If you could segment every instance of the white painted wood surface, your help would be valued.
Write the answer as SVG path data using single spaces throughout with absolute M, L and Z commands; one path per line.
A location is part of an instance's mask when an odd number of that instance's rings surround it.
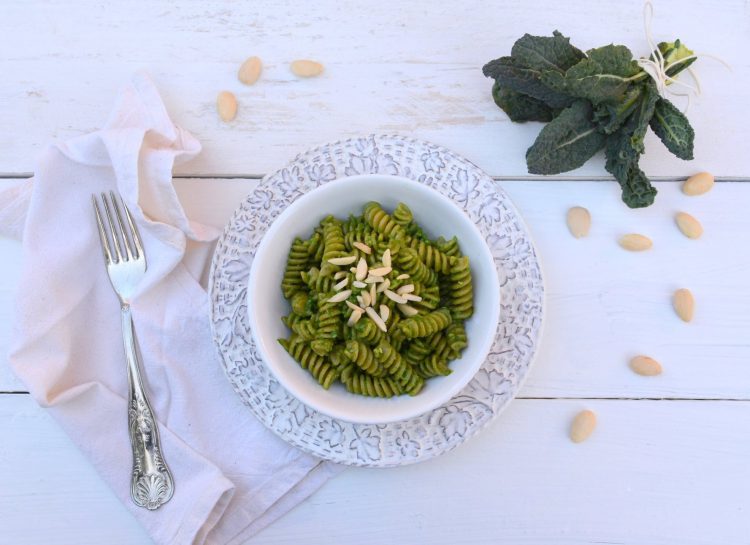
M 434 545 L 518 543 L 539 544 L 615 543 L 620 544 L 740 545 L 748 543 L 747 485 L 750 480 L 750 447 L 745 432 L 750 426 L 748 402 L 713 401 L 533 400 L 518 399 L 495 424 L 456 451 L 422 464 L 387 470 L 349 469 L 328 483 L 312 497 L 250 541 L 251 545 L 327 545 L 343 543 Z M 0 446 L 1 463 L 14 471 L 3 470 L 0 494 L 1 543 L 32 545 L 130 545 L 151 543 L 135 520 L 126 512 L 54 422 L 25 396 L 0 396 L 0 432 L 15 439 Z M 581 408 L 591 408 L 598 413 L 599 425 L 587 443 L 576 445 L 567 440 L 567 422 Z
M 396 132 L 439 142 L 468 157 L 500 180 L 527 220 L 542 257 L 548 289 L 546 329 L 537 362 L 520 397 L 487 431 L 452 453 L 422 465 L 380 471 L 348 470 L 252 541 L 256 544 L 314 543 L 525 543 L 750 544 L 750 333 L 750 217 L 750 183 L 723 182 L 703 198 L 686 198 L 676 182 L 660 182 L 656 206 L 633 212 L 620 205 L 615 183 L 587 181 L 512 181 L 527 177 L 523 158 L 540 125 L 514 125 L 492 104 L 481 64 L 506 52 L 521 32 L 546 33 L 557 27 L 583 49 L 615 41 L 645 54 L 640 2 L 528 1 L 519 4 L 468 0 L 457 5 L 431 2 L 236 2 L 212 0 L 175 5 L 166 1 L 59 3 L 33 1 L 4 5 L 0 26 L 0 125 L 0 175 L 16 179 L 33 171 L 36 154 L 53 138 L 66 138 L 96 129 L 106 117 L 117 91 L 135 69 L 147 68 L 160 87 L 173 117 L 203 141 L 204 153 L 178 170 L 182 176 L 230 175 L 236 179 L 179 179 L 175 183 L 189 213 L 198 221 L 221 226 L 261 174 L 282 166 L 297 153 L 322 142 L 373 132 Z M 19 244 L 0 238 L 0 538 L 0 543 L 49 544 L 150 543 L 148 538 L 50 418 L 24 393 L 26 389 L 8 370 L 5 356 L 11 341 L 12 292 L 19 276 Z M 732 74 L 708 59 L 697 63 L 705 93 L 688 111 L 696 130 L 696 161 L 686 163 L 672 157 L 651 137 L 642 163 L 648 174 L 674 179 L 705 168 L 726 179 L 750 180 L 746 151 L 750 111 L 747 106 L 750 5 L 741 0 L 717 3 L 656 0 L 655 38 L 680 38 L 697 51 L 717 54 L 733 66 Z M 573 445 L 566 436 L 570 416 L 585 406 L 598 412 L 600 425 L 588 443 Z M 575 241 L 567 234 L 563 214 L 571 204 L 590 208 L 594 221 L 590 238 Z M 687 325 L 674 318 L 668 299 L 676 287 L 692 288 L 698 304 L 695 322 Z M 215 94 L 224 87 L 238 93 L 239 118 L 229 126 L 219 122 L 214 111 Z M 637 377 L 627 369 L 627 358 L 643 351 L 661 360 L 666 371 L 658 378 Z M 681 209 L 697 216 L 706 227 L 703 239 L 689 242 L 674 228 L 673 214 Z M 256 53 L 266 64 L 260 83 L 243 88 L 234 77 L 240 61 Z M 323 78 L 297 81 L 288 71 L 289 60 L 312 57 L 327 65 Z M 615 238 L 631 230 L 645 233 L 656 241 L 652 252 L 636 255 L 620 250 Z M 564 178 L 602 177 L 600 159 Z M 0 189 L 20 180 L 5 179 Z
M 136 69 L 147 69 L 161 88 L 176 121 L 201 139 L 206 153 L 177 171 L 189 174 L 257 174 L 274 170 L 298 153 L 320 143 L 373 132 L 398 132 L 433 140 L 459 152 L 494 175 L 525 175 L 524 153 L 539 131 L 536 124 L 514 125 L 490 100 L 490 81 L 480 73 L 483 63 L 508 53 L 513 42 L 524 32 L 548 34 L 557 27 L 583 50 L 613 42 L 628 45 L 636 55 L 647 55 L 640 1 L 528 0 L 521 2 L 462 1 L 453 3 L 421 1 L 337 2 L 208 0 L 196 2 L 147 1 L 69 3 L 32 0 L 4 5 L 0 38 L 0 94 L 9 106 L 0 110 L 0 126 L 18 128 L 0 133 L 0 172 L 32 172 L 35 154 L 51 137 L 64 138 L 94 130 L 108 114 L 113 96 Z M 750 68 L 746 37 L 750 34 L 750 7 L 742 0 L 711 2 L 657 0 L 652 33 L 658 41 L 679 38 L 696 51 L 718 55 L 733 66 L 733 73 L 708 58 L 696 64 L 706 94 L 691 107 L 690 116 L 696 130 L 696 160 L 689 164 L 671 156 L 655 138 L 649 137 L 643 165 L 647 174 L 672 176 L 707 169 L 721 176 L 746 176 L 736 138 L 750 123 L 742 79 Z M 224 88 L 235 91 L 241 104 L 237 120 L 227 126 L 215 116 L 215 95 Z M 235 78 L 239 64 L 250 55 L 259 55 L 266 64 L 260 82 L 247 88 Z M 312 57 L 327 65 L 323 77 L 299 81 L 289 72 L 289 61 Z M 601 175 L 601 159 L 585 165 L 577 174 Z

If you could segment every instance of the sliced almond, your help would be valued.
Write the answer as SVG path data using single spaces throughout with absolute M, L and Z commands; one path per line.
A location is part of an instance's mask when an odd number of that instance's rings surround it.
M 362 294 L 361 294 L 356 297 L 356 298 L 360 306 L 363 308 L 366 306 L 364 302 L 364 298 L 363 298 Z
M 682 187 L 683 193 L 690 196 L 695 196 L 703 194 L 711 190 L 714 185 L 714 176 L 707 172 L 701 172 L 692 176 L 685 181 Z
M 595 428 L 596 424 L 596 414 L 589 410 L 585 410 L 578 413 L 573 420 L 570 429 L 570 438 L 574 443 L 579 443 L 587 439 L 591 435 Z
M 703 233 L 703 228 L 699 221 L 691 215 L 684 212 L 680 212 L 676 214 L 675 219 L 677 225 L 680 231 L 687 237 L 691 239 L 698 239 Z
M 636 373 L 643 376 L 655 376 L 662 373 L 662 367 L 657 361 L 650 357 L 642 355 L 640 355 L 631 359 L 629 364 L 632 370 Z
M 369 293 L 370 297 L 370 305 L 372 306 L 376 306 L 377 302 L 377 296 L 376 287 L 378 287 L 374 284 L 371 284 Z
M 404 280 L 409 278 L 410 276 L 410 275 L 406 273 L 402 273 L 395 278 L 398 280 Z
M 238 79 L 243 83 L 247 85 L 252 85 L 259 79 L 262 69 L 262 63 L 260 58 L 256 56 L 252 56 L 243 62 L 238 71 Z
M 332 303 L 341 302 L 347 299 L 351 294 L 351 290 L 345 290 L 337 293 L 333 296 L 326 301 Z
M 222 121 L 228 122 L 233 120 L 236 116 L 238 108 L 237 100 L 234 94 L 228 91 L 223 91 L 218 94 L 217 101 L 217 110 Z
M 338 291 L 342 289 L 347 286 L 349 279 L 345 278 L 333 286 L 334 291 Z
M 350 327 L 354 325 L 359 321 L 363 314 L 363 311 L 360 309 L 356 310 L 354 310 L 350 316 L 348 321 L 347 323 Z
M 387 321 L 390 315 L 390 309 L 387 305 L 383 304 L 381 304 L 379 308 L 380 312 L 379 312 L 381 319 L 385 322 Z
M 377 293 L 381 293 L 390 287 L 390 280 L 386 278 L 383 282 L 377 284 L 377 288 L 376 291 Z
M 373 321 L 382 332 L 387 332 L 387 328 L 385 323 L 377 313 L 372 307 L 367 307 L 365 310 L 367 314 Z
M 361 302 L 362 306 L 366 308 L 370 306 L 371 302 L 371 300 L 369 292 L 365 291 L 364 290 L 361 294 L 362 301 Z
M 684 288 L 676 291 L 673 297 L 673 306 L 676 313 L 684 322 L 689 322 L 693 319 L 695 303 L 694 298 L 690 290 Z
M 581 238 L 587 236 L 589 233 L 591 225 L 591 216 L 588 209 L 578 206 L 569 209 L 567 213 L 567 225 L 572 235 L 576 238 Z
M 384 251 L 382 258 L 383 264 L 383 265 L 387 267 L 391 267 L 392 265 L 392 260 L 390 247 Z
M 347 300 L 346 303 L 347 306 L 354 311 L 359 311 L 363 312 L 363 309 L 360 307 Z
M 299 77 L 314 77 L 319 75 L 323 72 L 324 68 L 322 64 L 315 61 L 304 59 L 306 60 L 297 60 L 292 62 L 290 67 L 294 74 Z
M 347 273 L 344 271 L 339 271 L 334 274 L 334 280 L 338 280 L 346 276 Z
M 355 273 L 355 277 L 357 281 L 362 281 L 366 278 L 368 271 L 368 266 L 365 258 L 361 257 L 358 262 Z
M 643 235 L 637 234 L 628 234 L 621 237 L 619 241 L 620 246 L 629 251 L 642 251 L 650 249 L 653 245 L 652 240 Z
M 352 267 L 351 266 L 350 271 L 352 274 L 356 274 L 356 269 L 357 271 L 356 267 Z
M 361 242 L 356 242 L 352 243 L 353 246 L 368 255 L 372 253 L 371 247 Z
M 386 295 L 385 296 L 392 300 L 396 303 L 399 304 L 405 304 L 407 303 L 407 299 L 406 299 L 402 296 L 397 294 L 392 291 L 387 289 L 382 292 Z
M 381 276 L 369 275 L 365 280 L 365 282 L 369 284 L 383 282 L 384 278 Z
M 374 268 L 369 270 L 369 273 L 374 276 L 378 276 L 383 277 L 390 273 L 392 269 L 391 268 L 390 266 L 382 266 L 384 267 Z
M 418 314 L 418 310 L 411 306 L 407 304 L 397 304 L 397 307 L 402 313 L 403 314 L 408 317 L 414 316 Z
M 410 301 L 417 302 L 422 301 L 422 297 L 411 293 L 404 293 L 406 294 L 402 294 L 403 299 Z
M 397 293 L 401 295 L 414 292 L 415 288 L 414 284 L 407 284 L 397 289 Z
M 363 282 L 359 281 L 354 281 L 352 284 L 353 286 L 358 288 L 363 289 L 367 287 L 367 284 Z
M 348 265 L 353 263 L 358 258 L 355 256 L 347 256 L 343 257 L 339 257 L 330 259 L 327 262 L 333 265 L 342 266 Z

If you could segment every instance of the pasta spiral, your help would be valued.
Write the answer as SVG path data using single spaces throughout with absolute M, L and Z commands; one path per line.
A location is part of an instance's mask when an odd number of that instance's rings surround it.
M 370 345 L 374 345 L 384 338 L 384 333 L 370 320 L 360 320 L 353 329 L 353 334 L 355 338 L 364 342 Z
M 404 227 L 407 227 L 413 220 L 413 215 L 411 211 L 408 206 L 403 203 L 399 203 L 394 210 L 392 215 L 395 222 Z
M 317 267 L 313 267 L 308 271 L 303 271 L 300 275 L 305 285 L 311 290 L 318 293 L 332 291 L 334 282 L 332 277 L 322 275 Z
M 465 320 L 472 316 L 473 312 L 473 287 L 468 257 L 464 256 L 456 261 L 451 270 L 450 278 L 451 280 L 451 303 L 450 307 L 454 318 L 460 320 Z
M 392 216 L 383 210 L 379 203 L 375 202 L 369 202 L 364 208 L 364 217 L 368 224 L 376 231 L 394 239 L 404 239 L 406 235 L 404 228 L 395 221 Z
M 281 285 L 283 293 L 286 298 L 290 298 L 295 292 L 304 289 L 304 284 L 301 275 L 307 263 L 308 256 L 307 253 L 307 243 L 297 237 L 293 242 L 289 253 L 285 270 Z
M 359 372 L 354 371 L 344 382 L 346 389 L 351 392 L 359 395 L 363 395 L 371 397 L 379 397 L 388 398 L 402 394 L 401 390 L 395 380 L 390 377 L 375 377 Z
M 294 323 L 291 327 L 292 331 L 298 335 L 302 339 L 309 341 L 313 340 L 317 334 L 317 329 L 311 319 L 303 319 Z
M 383 339 L 373 351 L 375 359 L 384 367 L 388 374 L 394 377 L 397 382 L 405 392 L 412 396 L 417 394 L 422 389 L 424 382 L 404 360 L 396 349 L 387 340 Z
M 342 310 L 340 304 L 336 303 L 325 302 L 321 307 L 316 317 L 317 325 L 317 330 L 315 338 L 312 344 L 312 348 L 320 355 L 325 355 L 331 351 L 336 340 L 343 338 Z M 333 293 L 329 293 L 324 296 L 324 300 L 328 299 Z
M 433 245 L 417 238 L 412 238 L 409 243 L 410 248 L 416 251 L 418 256 L 426 266 L 440 273 L 448 274 L 456 258 L 448 255 L 442 252 Z
M 360 341 L 354 340 L 350 340 L 346 342 L 345 355 L 363 371 L 371 376 L 381 377 L 386 375 L 386 369 L 375 358 L 372 350 L 367 345 Z
M 335 381 L 338 375 L 335 369 L 326 362 L 324 358 L 314 352 L 307 343 L 292 341 L 280 338 L 279 342 L 287 351 L 304 369 L 308 370 L 317 381 L 326 389 L 330 388 L 331 384 Z
M 454 322 L 445 329 L 445 337 L 451 350 L 451 359 L 455 359 L 459 357 L 462 350 L 468 346 L 467 335 L 463 323 L 459 322 Z
M 443 237 L 439 237 L 436 242 L 436 245 L 439 250 L 449 256 L 459 257 L 460 253 L 460 249 L 458 241 L 455 236 L 450 239 L 446 241 Z
M 446 359 L 441 358 L 436 354 L 432 354 L 417 364 L 417 372 L 421 377 L 426 378 L 437 376 L 448 376 L 452 371 L 448 366 Z
M 345 252 L 345 246 L 343 228 L 341 222 L 330 216 L 323 221 L 323 242 L 324 246 L 323 261 L 320 274 L 325 277 L 331 275 L 337 268 L 330 264 L 329 260 L 337 257 L 341 257 Z
M 303 291 L 298 291 L 291 296 L 290 303 L 294 314 L 303 315 L 309 314 L 308 303 L 310 298 L 308 293 Z
M 404 361 L 413 366 L 416 365 L 424 359 L 432 352 L 432 348 L 425 342 L 425 339 L 419 338 L 415 338 L 410 343 L 406 349 L 403 356 Z
M 400 268 L 410 275 L 413 280 L 419 282 L 426 284 L 435 284 L 437 281 L 437 273 L 424 264 L 415 250 L 407 247 L 401 249 L 397 256 L 397 262 Z
M 397 328 L 400 333 L 405 337 L 409 339 L 417 337 L 426 337 L 444 329 L 452 322 L 451 312 L 446 308 L 442 308 L 427 314 L 415 316 L 402 321 Z

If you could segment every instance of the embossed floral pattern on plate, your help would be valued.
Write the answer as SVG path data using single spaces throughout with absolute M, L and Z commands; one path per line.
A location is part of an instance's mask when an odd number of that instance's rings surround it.
M 291 444 L 313 455 L 343 464 L 374 467 L 388 467 L 426 460 L 455 448 L 488 424 L 515 396 L 529 370 L 541 333 L 544 299 L 544 290 L 540 265 L 528 232 L 513 204 L 494 180 L 467 160 L 442 147 L 427 142 L 396 136 L 374 136 L 331 143 L 299 155 L 290 165 L 264 178 L 238 209 L 226 227 L 215 252 L 210 279 L 211 317 L 214 339 L 227 376 L 241 399 L 267 427 Z M 246 292 L 247 282 L 255 251 L 268 227 L 286 206 L 303 194 L 337 178 L 368 173 L 397 175 L 420 181 L 448 196 L 472 218 L 489 243 L 501 281 L 501 316 L 495 340 L 481 369 L 459 394 L 439 408 L 407 421 L 375 425 L 350 424 L 314 411 L 289 394 L 273 377 L 259 356 L 248 324 Z

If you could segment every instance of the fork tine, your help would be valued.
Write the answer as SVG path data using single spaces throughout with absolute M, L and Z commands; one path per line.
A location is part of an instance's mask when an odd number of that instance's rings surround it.
M 136 253 L 136 258 L 141 256 L 145 257 L 139 232 L 132 218 L 127 205 L 123 202 L 123 206 L 125 213 L 127 221 L 130 227 L 130 230 L 137 254 Z
M 127 235 L 118 203 L 118 199 L 113 191 L 110 192 L 110 197 L 120 230 L 120 235 L 121 233 L 124 248 L 127 253 L 128 259 L 134 259 L 134 253 L 131 247 L 131 244 Z
M 104 206 L 105 211 L 110 228 L 110 232 L 117 257 L 117 262 L 123 261 L 123 256 L 115 227 L 110 210 L 106 194 L 102 192 L 102 199 Z
M 101 213 L 97 201 L 96 196 L 92 193 L 92 200 L 99 233 L 100 241 L 106 264 L 109 265 L 112 261 L 112 257 L 107 236 L 105 230 L 101 217 Z

